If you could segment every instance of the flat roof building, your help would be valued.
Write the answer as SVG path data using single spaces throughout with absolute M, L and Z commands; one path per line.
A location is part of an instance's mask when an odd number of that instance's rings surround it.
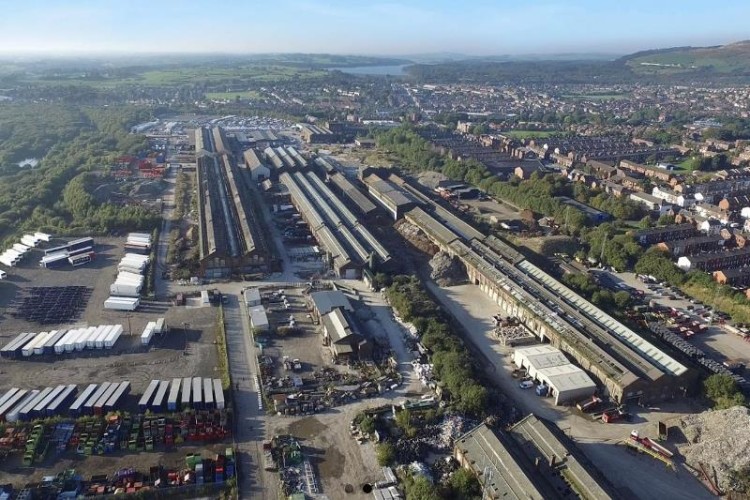
M 515 349 L 513 356 L 513 362 L 520 368 L 526 368 L 529 376 L 547 385 L 551 396 L 555 398 L 555 404 L 562 404 L 577 401 L 592 395 L 596 392 L 597 385 L 582 369 L 572 364 L 560 350 L 550 345 L 540 345 Z

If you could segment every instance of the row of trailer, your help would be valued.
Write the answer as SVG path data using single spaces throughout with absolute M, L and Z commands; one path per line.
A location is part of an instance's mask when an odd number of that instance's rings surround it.
M 0 263 L 1 263 L 9 267 L 14 267 L 22 260 L 29 251 L 43 241 L 48 242 L 50 241 L 51 236 L 45 233 L 38 232 L 33 234 L 26 234 L 21 238 L 20 242 L 14 243 L 12 247 L 0 254 Z
M 152 380 L 139 402 L 139 409 L 143 411 L 150 410 L 156 413 L 168 411 L 178 411 L 192 408 L 196 410 L 209 409 L 216 409 L 223 410 L 225 406 L 225 399 L 221 380 L 201 377 L 176 378 L 171 381 L 165 380 Z
M 126 251 L 144 254 L 149 254 L 152 244 L 152 238 L 150 233 L 134 233 L 128 233 L 126 240 L 125 247 Z
M 66 244 L 45 250 L 44 255 L 40 260 L 39 267 L 50 268 L 55 268 L 70 265 L 76 267 L 87 263 L 94 259 L 95 253 L 93 249 L 95 244 L 94 239 L 90 237 L 85 237 L 70 241 Z
M 91 384 L 79 393 L 77 386 L 73 384 L 29 390 L 14 388 L 7 390 L 0 398 L 0 419 L 9 422 L 23 421 L 60 416 L 78 417 L 84 415 L 102 415 L 110 411 L 116 410 L 130 391 L 130 381 L 125 381 L 116 383 Z
M 164 318 L 160 318 L 156 321 L 148 322 L 141 335 L 140 339 L 143 346 L 149 345 L 154 335 L 159 334 L 165 333 L 167 330 L 167 326 Z
M 139 298 L 145 282 L 145 272 L 150 260 L 150 256 L 129 252 L 123 257 L 118 265 L 118 274 L 116 280 L 110 287 L 110 296 L 105 302 L 103 307 L 106 309 L 133 311 L 141 304 Z
M 64 329 L 38 333 L 28 332 L 21 333 L 0 349 L 0 356 L 13 359 L 21 357 L 25 358 L 37 355 L 54 354 L 59 355 L 87 349 L 111 349 L 123 333 L 123 325 L 102 325 L 83 328 Z

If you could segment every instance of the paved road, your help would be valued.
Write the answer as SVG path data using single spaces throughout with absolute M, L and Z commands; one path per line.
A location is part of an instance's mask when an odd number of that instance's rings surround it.
M 256 351 L 251 336 L 245 307 L 238 295 L 228 295 L 224 310 L 230 371 L 232 380 L 236 414 L 235 437 L 238 446 L 240 467 L 238 466 L 240 498 L 278 498 L 277 484 L 272 475 L 263 470 L 262 443 L 265 433 L 264 411 L 261 406 L 257 381 L 257 362 Z
M 176 171 L 172 167 L 164 178 L 168 185 L 162 196 L 162 226 L 159 233 L 155 279 L 154 283 L 156 299 L 165 299 L 168 297 L 169 283 L 162 278 L 162 272 L 167 270 L 167 255 L 169 243 L 169 234 L 171 229 L 174 210 L 174 195 L 176 179 Z

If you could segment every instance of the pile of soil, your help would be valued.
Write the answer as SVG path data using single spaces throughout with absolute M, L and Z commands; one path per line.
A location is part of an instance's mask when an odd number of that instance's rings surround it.
M 452 257 L 444 252 L 439 252 L 430 260 L 429 264 L 432 270 L 430 277 L 440 286 L 452 286 L 462 284 L 467 282 L 468 278 L 465 267 L 458 257 Z

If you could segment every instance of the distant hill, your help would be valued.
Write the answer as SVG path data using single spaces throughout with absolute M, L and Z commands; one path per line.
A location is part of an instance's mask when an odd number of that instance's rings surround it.
M 730 75 L 750 75 L 750 40 L 720 46 L 704 47 L 678 47 L 666 49 L 652 50 L 640 52 L 624 57 L 619 60 L 624 63 L 635 73 L 639 75 L 648 75 L 663 76 L 685 74 L 703 75 L 707 74 Z

